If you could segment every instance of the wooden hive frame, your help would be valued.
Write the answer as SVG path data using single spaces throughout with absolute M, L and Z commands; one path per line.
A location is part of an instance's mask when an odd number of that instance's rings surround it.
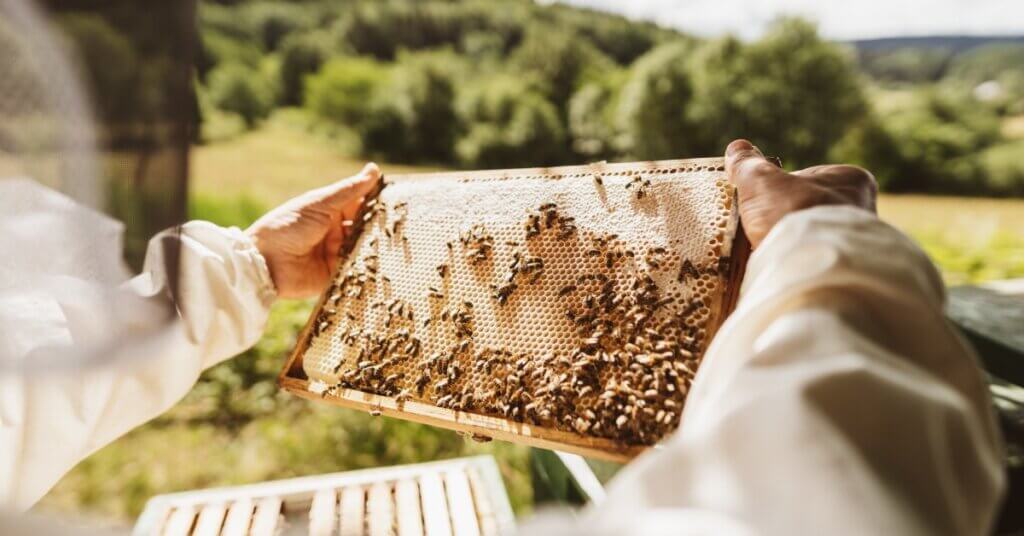
M 304 371 L 302 358 L 312 340 L 315 312 L 299 335 L 295 348 L 278 377 L 278 383 L 281 388 L 299 397 L 443 428 L 469 435 L 480 436 L 618 462 L 625 462 L 645 451 L 648 446 L 626 445 L 610 439 L 585 436 L 579 434 L 468 412 L 452 410 L 413 400 L 398 401 L 395 397 L 380 395 L 349 388 L 337 388 L 318 395 L 309 390 L 309 380 Z M 750 247 L 741 226 L 737 224 L 731 252 L 724 297 L 717 324 L 708 326 L 708 341 L 712 339 L 716 331 L 735 307 L 750 251 Z M 470 179 L 499 179 L 511 176 L 544 175 L 554 178 L 591 173 L 610 173 L 623 170 L 637 170 L 638 163 L 616 164 L 597 163 L 591 165 L 464 172 L 458 172 L 458 176 Z M 680 160 L 654 161 L 639 164 L 641 170 L 700 165 L 723 166 L 722 158 L 699 158 Z M 346 257 L 356 244 L 362 227 L 362 218 L 356 216 L 353 229 L 342 246 L 341 257 Z M 450 177 L 452 172 L 395 176 L 394 181 L 427 180 L 437 177 Z M 327 299 L 326 293 L 319 298 L 314 311 L 319 311 Z
M 514 518 L 497 465 L 489 455 L 443 461 L 312 476 L 232 487 L 183 492 L 156 496 L 149 500 L 133 531 L 134 536 L 270 535 L 280 533 L 283 527 L 291 533 L 309 527 L 307 533 L 326 536 L 336 534 L 386 534 L 440 536 L 493 536 L 514 531 Z M 375 501 L 384 503 L 385 507 L 373 512 Z

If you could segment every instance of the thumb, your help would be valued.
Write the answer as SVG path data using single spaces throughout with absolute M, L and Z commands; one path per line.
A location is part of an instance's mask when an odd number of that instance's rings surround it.
M 381 178 L 380 168 L 373 162 L 366 164 L 358 174 L 338 181 L 321 189 L 319 193 L 320 201 L 334 209 L 341 210 L 351 203 L 371 193 L 378 185 Z
M 727 146 L 725 157 L 726 171 L 731 180 L 734 182 L 743 167 L 749 164 L 767 161 L 759 149 L 748 141 L 744 139 L 736 139 Z

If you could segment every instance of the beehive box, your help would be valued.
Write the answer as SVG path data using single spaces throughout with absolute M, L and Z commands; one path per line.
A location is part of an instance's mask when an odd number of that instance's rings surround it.
M 333 282 L 324 293 L 279 380 L 284 388 L 301 396 L 452 429 L 483 439 L 496 438 L 616 460 L 632 457 L 677 427 L 688 389 L 708 343 L 734 305 L 748 250 L 739 228 L 734 189 L 725 176 L 723 160 L 717 158 L 548 168 L 393 176 L 354 222 Z
M 270 536 L 284 534 L 323 536 L 496 536 L 514 531 L 514 519 L 497 466 L 490 456 L 481 456 L 427 463 L 303 477 L 241 486 L 192 491 L 156 496 L 149 500 L 133 531 L 136 536 Z

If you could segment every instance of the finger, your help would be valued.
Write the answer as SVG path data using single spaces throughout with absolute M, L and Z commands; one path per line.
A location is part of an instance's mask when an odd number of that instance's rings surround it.
M 356 175 L 343 179 L 321 189 L 317 192 L 320 201 L 335 210 L 343 210 L 351 204 L 372 192 L 377 186 L 381 177 L 380 168 L 372 162 L 365 165 L 363 169 Z
M 758 148 L 745 139 L 738 139 L 728 145 L 725 156 L 726 171 L 731 181 L 739 186 L 740 182 L 746 182 L 751 176 L 765 172 L 770 168 L 779 170 L 767 160 Z

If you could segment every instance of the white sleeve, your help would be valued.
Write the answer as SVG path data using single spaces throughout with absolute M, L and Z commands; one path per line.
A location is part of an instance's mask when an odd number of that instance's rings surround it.
M 791 214 L 780 222 L 751 257 L 738 307 L 716 336 L 697 375 L 677 433 L 627 467 L 611 482 L 607 499 L 573 527 L 581 534 L 989 534 L 1005 482 L 1001 440 L 976 358 L 947 323 L 942 313 L 943 285 L 930 261 L 910 240 L 869 213 L 847 207 L 820 207 Z
M 173 258 L 165 258 L 165 252 L 178 251 L 178 284 L 175 290 L 178 318 L 158 336 L 123 348 L 120 356 L 113 356 L 110 366 L 0 380 L 0 508 L 26 509 L 36 502 L 76 463 L 126 432 L 167 410 L 188 392 L 203 370 L 254 345 L 262 333 L 275 293 L 264 260 L 247 237 L 237 229 L 225 229 L 206 222 L 190 222 L 179 229 L 164 232 L 151 240 L 143 272 L 123 286 L 123 291 L 165 304 L 172 297 L 168 265 L 174 265 Z M 68 329 L 74 344 L 75 329 Z

